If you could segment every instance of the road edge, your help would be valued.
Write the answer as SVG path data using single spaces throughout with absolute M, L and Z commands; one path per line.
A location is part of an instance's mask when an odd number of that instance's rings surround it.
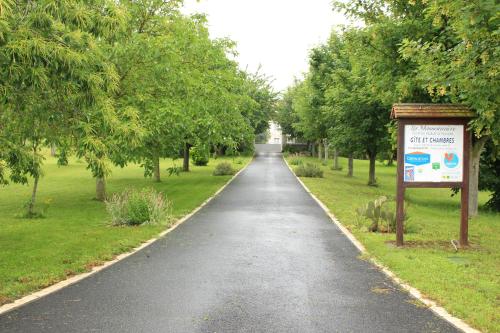
M 436 302 L 424 297 L 420 291 L 406 283 L 402 280 L 385 266 L 370 256 L 369 261 L 374 265 L 396 284 L 415 298 L 424 304 L 439 317 L 445 320 L 458 329 L 466 333 L 480 333 L 482 332 L 471 327 L 461 319 L 452 315 L 445 309 L 437 304 Z M 290 171 L 305 190 L 316 202 L 323 210 L 330 219 L 362 254 L 369 254 L 369 253 L 361 242 L 358 241 L 355 237 L 335 216 L 324 203 L 313 194 L 303 182 L 295 173 L 284 157 L 282 158 Z
M 8 303 L 0 306 L 0 316 L 11 311 L 56 292 L 60 290 L 83 280 L 113 265 L 138 252 L 148 247 L 174 230 L 179 226 L 188 220 L 216 197 L 253 162 L 256 156 L 253 156 L 247 164 L 243 167 L 221 187 L 216 192 L 188 214 L 180 218 L 167 229 L 158 234 L 154 237 L 144 242 L 130 251 L 117 255 L 113 260 L 107 261 L 101 265 L 93 267 L 91 271 L 76 275 L 64 280 L 20 298 L 11 303 Z

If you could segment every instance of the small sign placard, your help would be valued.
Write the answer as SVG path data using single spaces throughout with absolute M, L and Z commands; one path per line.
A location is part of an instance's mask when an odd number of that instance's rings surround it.
M 424 125 L 410 124 L 405 126 L 404 153 L 404 182 L 462 182 L 463 178 L 463 160 L 464 138 L 464 125 Z

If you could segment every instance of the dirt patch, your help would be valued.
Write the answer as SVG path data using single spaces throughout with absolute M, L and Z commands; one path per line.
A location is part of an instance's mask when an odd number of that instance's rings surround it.
M 12 298 L 2 295 L 0 295 L 0 306 L 8 303 L 10 303 L 14 300 Z
M 410 240 L 404 242 L 404 248 L 421 248 L 438 249 L 451 250 L 455 251 L 455 248 L 450 240 L 445 241 L 445 240 Z M 469 247 L 465 248 L 459 248 L 460 251 L 465 250 L 479 250 L 481 249 L 478 244 L 470 243 Z M 385 244 L 391 247 L 396 247 L 396 242 L 392 240 L 390 241 L 385 241 Z
M 93 268 L 96 267 L 103 265 L 103 262 L 101 261 L 94 261 L 90 262 L 86 264 L 85 265 L 85 270 L 88 271 L 92 271 Z
M 26 284 L 30 282 L 31 282 L 32 279 L 29 277 L 19 277 L 17 280 L 19 283 Z
M 388 288 L 378 287 L 376 287 L 371 289 L 372 292 L 378 294 L 387 294 L 391 292 L 392 291 Z
M 64 273 L 65 273 L 66 278 L 68 278 L 76 275 L 76 272 L 70 269 L 65 269 Z

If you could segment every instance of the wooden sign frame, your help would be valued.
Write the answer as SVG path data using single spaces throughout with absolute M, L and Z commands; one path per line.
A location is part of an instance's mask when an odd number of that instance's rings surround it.
M 403 235 L 404 231 L 404 197 L 406 188 L 460 188 L 461 192 L 461 212 L 460 233 L 459 242 L 461 247 L 468 247 L 468 216 L 469 182 L 469 165 L 471 141 L 471 134 L 467 127 L 468 122 L 474 115 L 470 110 L 465 107 L 459 105 L 445 104 L 394 104 L 392 112 L 392 117 L 397 119 L 398 129 L 397 173 L 396 216 L 396 243 L 399 248 L 404 245 Z M 463 125 L 463 131 L 462 181 L 456 182 L 451 181 L 449 182 L 404 182 L 405 134 L 405 129 L 406 125 Z

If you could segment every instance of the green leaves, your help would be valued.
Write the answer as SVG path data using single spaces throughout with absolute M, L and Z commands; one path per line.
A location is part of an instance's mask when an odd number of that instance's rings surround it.
M 3 29 L 6 43 L 0 46 L 0 88 L 1 98 L 4 103 L 1 115 L 4 126 L 0 127 L 0 137 L 7 142 L 0 157 L 6 161 L 5 165 L 11 170 L 10 177 L 14 182 L 26 182 L 28 174 L 34 177 L 40 174 L 42 161 L 37 153 L 45 139 L 51 142 L 68 142 L 68 137 L 82 133 L 95 135 L 95 130 L 79 131 L 81 122 L 88 122 L 102 111 L 101 119 L 105 118 L 112 122 L 113 113 L 109 112 L 110 106 L 106 104 L 106 94 L 114 89 L 116 77 L 113 66 L 106 62 L 100 53 L 99 47 L 104 41 L 103 36 L 112 31 L 109 27 L 97 28 L 101 20 L 109 20 L 117 22 L 117 17 L 106 9 L 113 5 L 104 1 L 91 3 L 42 1 L 35 2 L 11 2 L 10 12 L 0 22 L 8 29 Z M 93 136 L 83 144 L 88 148 L 92 147 L 88 156 L 105 154 L 104 143 L 97 144 Z M 76 135 L 76 142 L 80 141 L 81 137 Z M 33 149 L 33 154 L 27 152 Z
M 16 182 L 26 182 L 29 176 L 40 172 L 42 163 L 37 154 L 42 145 L 55 144 L 59 147 L 61 164 L 67 163 L 67 154 L 71 152 L 85 159 L 94 177 L 103 178 L 109 175 L 111 163 L 123 166 L 130 161 L 140 162 L 147 166 L 160 157 L 177 155 L 184 144 L 195 145 L 203 142 L 208 147 L 223 145 L 233 148 L 253 142 L 254 130 L 267 126 L 276 96 L 266 78 L 241 72 L 229 56 L 235 52 L 232 40 L 210 40 L 205 18 L 201 16 L 185 17 L 179 11 L 182 0 L 157 0 L 27 1 L 0 0 L 0 99 L 2 103 L 0 118 L 0 181 L 4 183 L 7 177 Z
M 500 92 L 498 82 L 500 62 L 499 57 L 500 44 L 499 33 L 499 4 L 492 0 L 485 0 L 476 2 L 464 1 L 449 2 L 438 0 L 428 3 L 425 13 L 426 20 L 431 20 L 436 29 L 433 40 L 427 40 L 408 38 L 404 41 L 400 49 L 401 57 L 415 62 L 419 69 L 415 77 L 436 101 L 444 100 L 468 105 L 477 112 L 477 117 L 471 124 L 477 137 L 486 136 L 492 136 L 496 140 L 500 140 L 500 131 L 498 109 Z

